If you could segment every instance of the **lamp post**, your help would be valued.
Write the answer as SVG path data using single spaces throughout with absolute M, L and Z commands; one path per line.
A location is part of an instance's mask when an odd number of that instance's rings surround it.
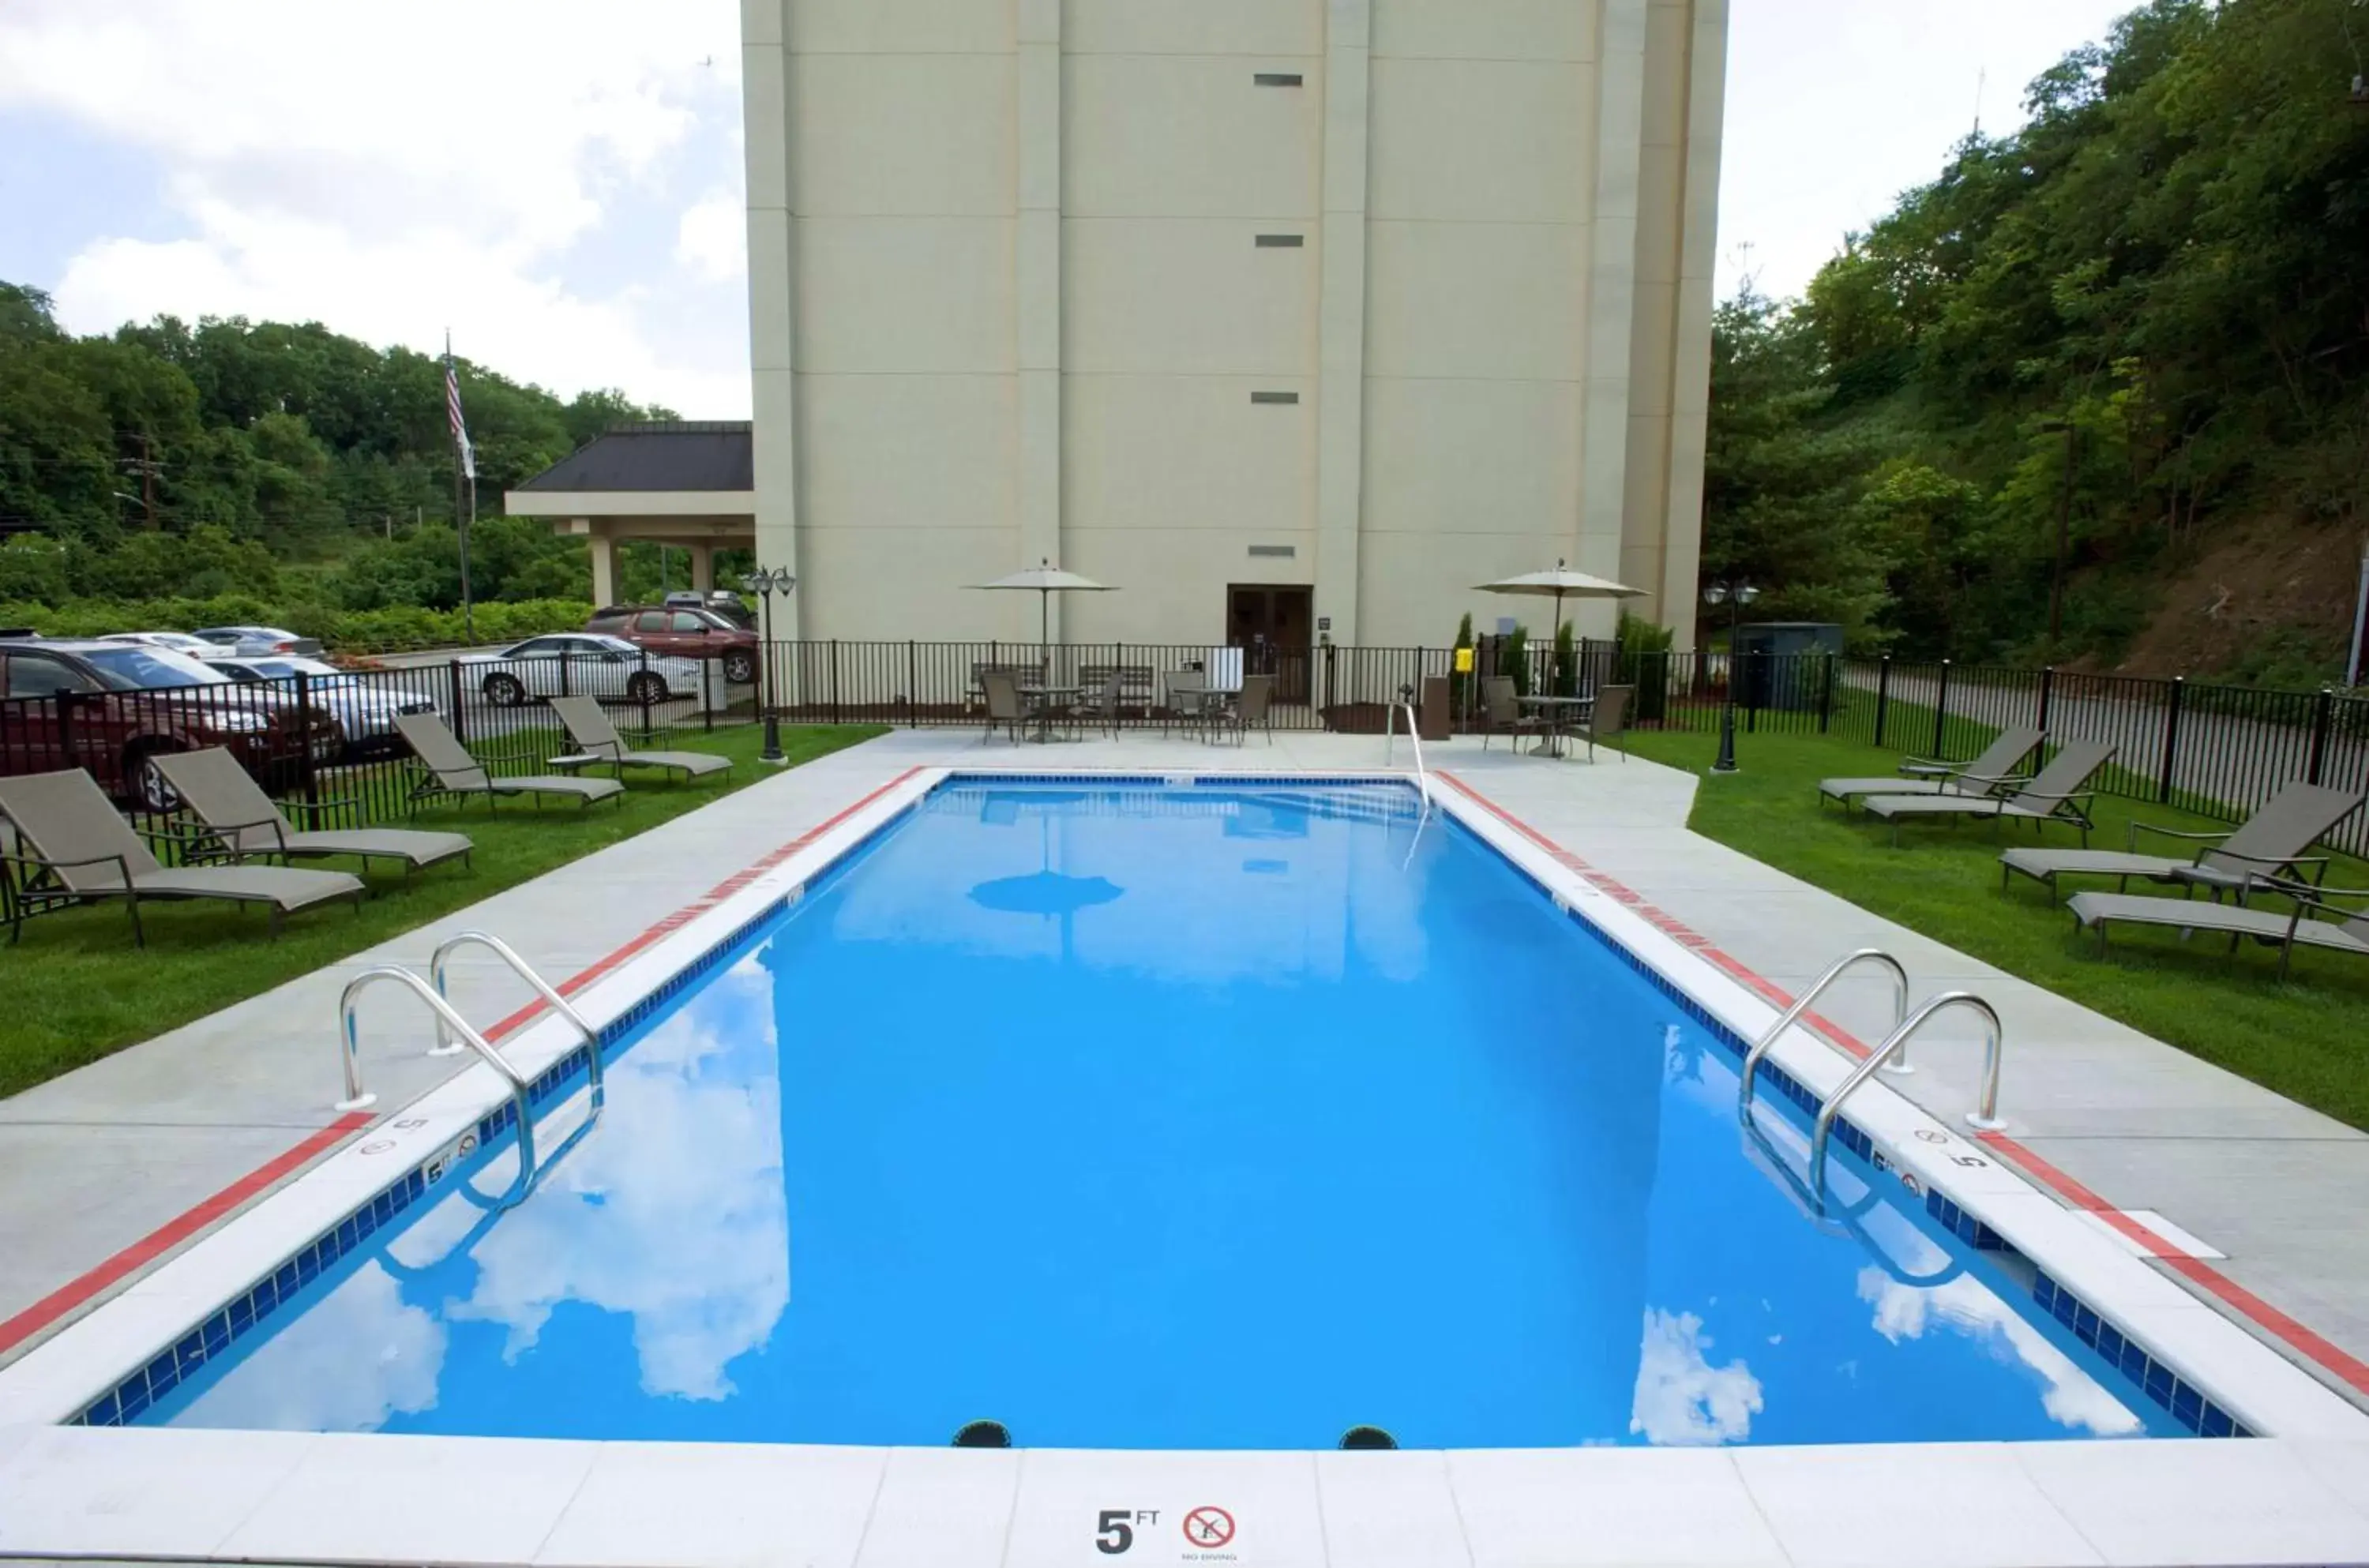
M 787 760 L 780 745 L 773 669 L 773 648 L 771 629 L 771 602 L 775 592 L 786 596 L 796 588 L 796 577 L 785 568 L 767 568 L 761 566 L 741 578 L 744 589 L 762 596 L 762 650 L 761 700 L 763 711 L 763 747 L 759 761 L 769 766 L 785 766 Z
M 1759 588 L 1740 579 L 1733 583 L 1718 582 L 1708 584 L 1701 589 L 1704 601 L 1715 609 L 1723 603 L 1730 608 L 1730 636 L 1728 646 L 1727 693 L 1722 715 L 1720 749 L 1711 772 L 1715 774 L 1732 774 L 1739 772 L 1734 757 L 1734 721 L 1735 690 L 1738 672 L 1736 642 L 1741 608 L 1759 597 Z

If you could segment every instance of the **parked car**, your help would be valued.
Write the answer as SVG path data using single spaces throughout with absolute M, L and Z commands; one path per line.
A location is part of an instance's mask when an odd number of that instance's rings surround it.
M 84 767 L 112 795 L 153 810 L 170 810 L 177 799 L 151 761 L 159 752 L 221 747 L 228 749 L 268 788 L 283 791 L 300 780 L 308 755 L 315 765 L 335 762 L 344 745 L 338 720 L 326 709 L 315 710 L 308 731 L 298 711 L 271 690 L 245 687 L 211 665 L 167 648 L 119 641 L 0 637 L 0 773 L 17 774 Z
M 338 669 L 318 659 L 301 657 L 225 655 L 218 649 L 206 660 L 212 667 L 245 682 L 285 682 L 278 689 L 283 697 L 291 695 L 294 677 L 301 672 L 306 677 L 306 701 L 328 711 L 337 720 L 344 735 L 346 756 L 350 759 L 399 753 L 406 749 L 394 723 L 396 715 L 430 714 L 444 717 L 441 706 L 423 692 L 398 684 L 405 672 L 389 672 L 376 680 Z
M 727 589 L 716 589 L 704 594 L 696 591 L 680 590 L 665 594 L 664 607 L 705 610 L 746 630 L 756 631 L 758 624 L 756 616 L 740 595 Z
M 717 613 L 694 604 L 688 606 L 617 605 L 599 610 L 588 623 L 587 631 L 616 637 L 650 652 L 691 658 L 721 658 L 727 681 L 740 685 L 755 681 L 759 653 L 759 635 Z
M 193 635 L 210 644 L 242 654 L 256 655 L 275 654 L 314 656 L 323 650 L 317 639 L 303 637 L 284 629 L 266 626 L 235 625 L 198 629 Z
M 584 634 L 556 634 L 532 637 L 505 649 L 464 656 L 460 662 L 478 675 L 479 687 L 487 701 L 499 705 L 516 705 L 535 698 L 572 693 L 651 704 L 698 692 L 702 666 L 695 660 L 646 652 L 618 636 Z
M 201 658 L 219 651 L 219 646 L 190 634 L 165 631 L 105 634 L 96 640 L 112 643 L 122 643 L 162 647 Z

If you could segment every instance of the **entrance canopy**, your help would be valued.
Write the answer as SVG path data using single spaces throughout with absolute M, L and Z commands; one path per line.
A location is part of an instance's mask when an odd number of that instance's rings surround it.
M 753 548 L 755 507 L 750 426 L 747 421 L 665 421 L 619 425 L 504 497 L 508 515 L 550 519 L 555 532 L 585 538 L 590 552 L 594 600 L 602 606 L 616 601 L 615 544 L 634 539 L 685 548 L 692 565 L 691 587 L 704 591 L 714 587 L 713 557 L 715 550 Z

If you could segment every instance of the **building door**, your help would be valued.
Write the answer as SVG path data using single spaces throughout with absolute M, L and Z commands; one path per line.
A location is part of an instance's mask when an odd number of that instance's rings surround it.
M 1312 588 L 1234 585 L 1228 589 L 1227 639 L 1230 645 L 1243 648 L 1245 672 L 1275 675 L 1275 700 L 1298 704 L 1308 701 L 1312 601 Z

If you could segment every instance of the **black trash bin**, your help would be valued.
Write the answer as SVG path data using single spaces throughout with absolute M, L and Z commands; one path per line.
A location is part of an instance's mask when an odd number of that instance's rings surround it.
M 1823 693 L 1826 658 L 1842 651 L 1842 629 L 1838 624 L 1820 623 L 1752 623 L 1737 628 L 1733 653 L 1736 665 L 1734 677 L 1734 701 L 1746 709 L 1815 710 Z

